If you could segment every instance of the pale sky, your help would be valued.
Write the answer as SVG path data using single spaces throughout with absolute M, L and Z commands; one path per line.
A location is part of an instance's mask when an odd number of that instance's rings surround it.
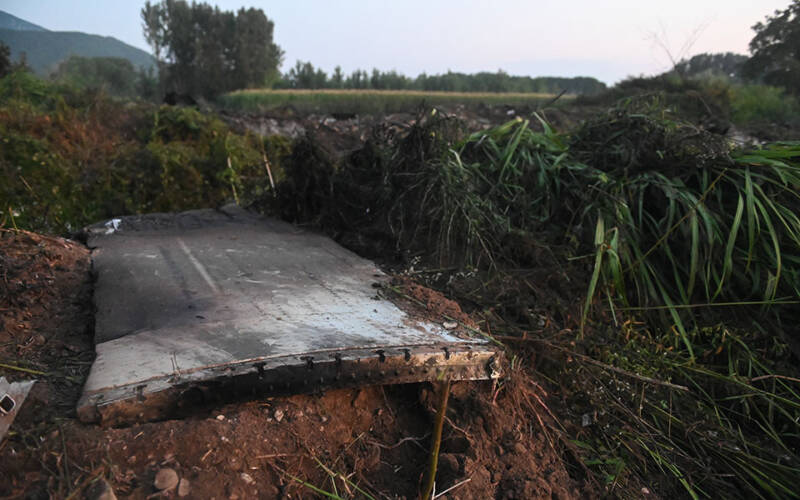
M 356 69 L 394 69 L 409 76 L 426 73 L 496 71 L 500 68 L 511 74 L 537 76 L 593 76 L 610 84 L 632 75 L 659 73 L 671 67 L 665 46 L 675 58 L 706 52 L 734 52 L 746 54 L 753 25 L 778 9 L 786 9 L 791 0 L 510 0 L 493 2 L 474 0 L 222 0 L 206 2 L 231 11 L 243 6 L 261 8 L 275 24 L 275 40 L 285 52 L 284 72 L 298 60 L 309 61 L 330 73 L 338 63 L 347 74 Z M 144 0 L 0 0 L 0 9 L 50 30 L 83 32 L 111 36 L 149 51 L 142 35 L 139 13 Z

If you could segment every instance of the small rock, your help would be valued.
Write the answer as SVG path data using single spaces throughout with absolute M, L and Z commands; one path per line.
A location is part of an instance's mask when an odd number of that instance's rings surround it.
M 221 414 L 216 417 L 216 418 L 218 421 L 222 421 L 225 420 L 225 416 Z
M 641 489 L 641 493 L 644 495 L 649 495 L 651 493 L 649 489 L 646 487 L 642 487 Z
M 457 328 L 458 324 L 455 322 L 444 322 L 443 325 L 444 328 L 448 330 L 451 330 Z
M 284 416 L 284 411 L 281 409 L 276 409 L 274 413 L 274 417 L 277 422 L 281 422 Z
M 100 480 L 91 485 L 86 494 L 86 498 L 90 500 L 118 500 L 110 484 L 104 479 L 100 479 Z
M 241 473 L 240 476 L 245 482 L 246 484 L 251 485 L 255 483 L 255 480 L 247 473 Z
M 185 478 L 181 478 L 178 487 L 178 496 L 180 497 L 184 497 L 189 495 L 190 491 L 190 485 L 189 481 Z
M 171 468 L 163 468 L 158 470 L 155 477 L 154 486 L 159 490 L 169 490 L 176 487 L 178 485 L 179 479 L 177 472 Z

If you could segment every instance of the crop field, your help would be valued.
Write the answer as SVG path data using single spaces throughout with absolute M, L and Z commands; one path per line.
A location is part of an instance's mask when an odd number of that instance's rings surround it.
M 402 90 L 343 90 L 335 89 L 313 90 L 276 90 L 250 89 L 229 93 L 219 98 L 219 104 L 225 109 L 236 111 L 264 111 L 289 106 L 302 113 L 328 113 L 361 114 L 393 113 L 415 110 L 421 106 L 454 105 L 460 104 L 470 108 L 485 105 L 536 106 L 553 100 L 556 95 L 540 93 L 445 92 Z M 562 96 L 561 99 L 570 99 L 570 96 Z

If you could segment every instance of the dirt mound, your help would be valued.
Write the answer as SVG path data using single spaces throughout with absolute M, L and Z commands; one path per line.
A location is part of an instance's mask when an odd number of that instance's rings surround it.
M 188 498 L 307 498 L 321 496 L 320 490 L 344 497 L 416 498 L 427 461 L 436 397 L 430 384 L 377 387 L 271 399 L 226 407 L 193 418 L 158 422 L 115 429 L 81 425 L 74 417 L 74 405 L 92 360 L 89 251 L 75 242 L 23 232 L 0 232 L 0 302 L 4 324 L 0 352 L 4 365 L 31 370 L 45 375 L 1 367 L 0 374 L 13 379 L 37 377 L 41 380 L 19 414 L 10 434 L 0 445 L 0 470 L 5 471 L 0 495 L 15 498 L 80 497 L 106 480 L 120 498 L 148 498 L 159 491 L 154 484 L 158 471 L 161 482 L 178 477 Z M 539 386 L 516 370 L 510 379 L 498 385 L 489 382 L 453 384 L 441 449 L 437 491 L 455 487 L 446 498 L 571 498 L 588 495 L 582 479 L 572 477 L 558 450 Z M 402 289 L 418 301 L 467 321 L 457 304 L 404 279 Z M 164 495 L 178 497 L 178 485 Z

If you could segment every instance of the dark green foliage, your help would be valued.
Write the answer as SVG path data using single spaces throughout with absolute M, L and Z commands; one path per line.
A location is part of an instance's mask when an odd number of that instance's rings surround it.
M 0 43 L 0 78 L 5 76 L 12 70 L 12 65 L 10 51 L 9 47 L 1 42 Z
M 743 68 L 745 76 L 771 85 L 783 87 L 795 94 L 800 94 L 800 0 L 793 0 L 787 9 L 776 11 L 774 16 L 768 16 L 764 23 L 759 22 L 753 28 L 756 34 L 750 43 L 750 49 L 752 56 L 745 64 Z
M 271 190 L 264 163 L 268 153 L 273 175 L 281 179 L 280 156 L 286 153 L 284 141 L 235 134 L 219 119 L 191 108 L 125 103 L 95 93 L 49 84 L 27 73 L 15 72 L 0 81 L 0 178 L 0 223 L 27 229 L 60 233 L 74 230 L 84 225 L 117 215 L 218 206 L 233 200 L 245 205 Z
M 468 74 L 450 72 L 440 75 L 431 75 L 421 74 L 415 78 L 408 77 L 393 70 L 384 72 L 374 68 L 370 74 L 363 70 L 356 70 L 350 75 L 345 77 L 338 66 L 330 79 L 322 69 L 314 67 L 312 63 L 297 61 L 294 67 L 276 84 L 276 88 L 311 89 L 339 88 L 352 89 L 447 91 L 453 92 L 560 93 L 595 95 L 606 89 L 605 84 L 593 78 L 587 77 L 560 78 L 556 77 L 535 77 L 512 76 L 502 71 L 495 73 L 484 72 Z
M 696 55 L 687 60 L 680 60 L 672 70 L 683 78 L 700 78 L 723 77 L 731 80 L 737 82 L 741 80 L 741 69 L 744 62 L 748 60 L 747 56 L 742 55 L 729 52 L 723 53 L 705 53 Z
M 102 90 L 113 96 L 122 97 L 133 97 L 139 94 L 141 84 L 140 79 L 147 76 L 143 71 L 137 72 L 133 65 L 126 59 L 105 57 L 89 58 L 73 56 L 60 64 L 55 72 L 51 75 L 51 79 L 60 83 L 64 83 L 91 90 Z
M 222 11 L 205 3 L 188 3 L 182 0 L 165 0 L 154 4 L 147 2 L 141 12 L 145 36 L 160 64 L 162 83 L 166 92 L 210 98 L 229 90 L 270 85 L 275 76 L 282 57 L 282 51 L 273 41 L 273 24 L 260 9 L 241 9 L 237 12 Z
M 568 406 L 563 435 L 614 494 L 639 496 L 642 483 L 668 498 L 680 495 L 730 498 L 744 494 L 764 498 L 797 496 L 795 483 L 800 471 L 800 380 L 791 346 L 797 356 L 800 284 L 800 143 L 777 143 L 752 152 L 734 151 L 726 140 L 669 114 L 658 102 L 639 99 L 594 118 L 569 135 L 556 133 L 545 122 L 520 120 L 469 135 L 458 121 L 435 113 L 424 114 L 406 132 L 378 129 L 365 148 L 336 163 L 309 142 L 288 162 L 287 182 L 277 188 L 287 202 L 285 215 L 298 222 L 314 223 L 360 253 L 386 258 L 394 254 L 421 268 L 432 267 L 449 284 L 478 273 L 483 282 L 470 286 L 470 296 L 499 335 L 521 336 L 542 349 L 535 356 L 547 378 L 558 381 Z M 587 271 L 586 329 L 568 327 L 537 337 L 542 325 L 521 324 L 525 315 L 494 317 L 511 298 L 523 308 L 538 307 L 539 288 L 555 287 L 552 283 L 529 283 L 524 277 L 541 271 L 537 249 L 570 248 L 570 258 L 550 265 L 566 267 L 584 261 Z M 588 417 L 592 426 L 584 429 L 572 424 Z

